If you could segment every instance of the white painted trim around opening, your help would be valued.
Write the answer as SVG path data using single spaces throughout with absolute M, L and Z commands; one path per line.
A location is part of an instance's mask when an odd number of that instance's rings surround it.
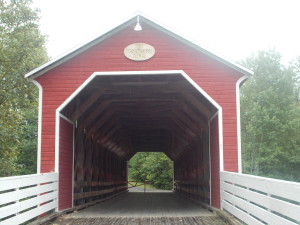
M 59 157 L 60 135 L 60 118 L 64 119 L 64 120 L 73 125 L 73 153 L 72 170 L 72 206 L 73 208 L 74 190 L 74 168 L 74 145 L 75 129 L 74 131 L 75 124 L 68 118 L 62 114 L 57 110 L 56 111 L 56 118 L 55 137 L 55 173 L 56 171 L 59 175 Z M 59 199 L 58 197 L 57 202 L 58 206 L 59 206 Z M 59 197 L 59 187 L 58 189 L 58 195 Z M 59 181 L 59 176 L 58 177 L 58 183 Z M 57 210 L 58 212 L 58 208 L 57 207 Z
M 182 70 L 164 70 L 160 71 L 124 71 L 102 72 L 96 72 L 91 75 L 73 94 L 60 105 L 57 110 L 57 114 L 60 114 L 60 111 L 72 100 L 97 76 L 118 76 L 125 75 L 123 76 L 142 75 L 161 75 L 180 74 L 200 92 L 212 105 L 218 109 L 218 113 L 219 117 L 218 116 L 219 136 L 219 141 L 220 163 L 220 170 L 222 171 L 224 170 L 223 147 L 223 124 L 222 109 L 220 105 L 213 99 L 201 88 Z M 56 133 L 58 133 L 59 122 L 56 121 Z M 57 143 L 56 146 L 56 153 L 58 150 L 57 151 L 59 144 L 59 143 Z M 56 119 L 58 120 L 59 115 L 57 115 Z M 57 165 L 55 168 L 58 169 Z
M 210 121 L 216 116 L 218 115 L 219 142 L 219 151 L 220 167 L 220 171 L 224 171 L 223 147 L 223 126 L 222 107 L 212 98 L 196 83 L 182 70 L 164 70 L 160 71 L 124 71 L 102 72 L 94 72 L 75 92 L 70 96 L 57 108 L 56 113 L 55 149 L 55 172 L 59 172 L 59 129 L 60 123 L 59 118 L 61 117 L 67 120 L 74 125 L 74 123 L 60 113 L 83 89 L 97 76 L 123 76 L 144 75 L 172 75 L 172 74 L 176 75 L 180 74 L 195 88 L 215 107 L 216 107 L 217 111 L 210 119 Z
M 209 159 L 209 171 L 210 169 L 209 173 L 210 171 L 209 177 L 210 175 L 209 179 L 210 195 L 210 204 L 209 204 L 211 207 L 212 203 L 211 199 L 212 197 L 211 181 L 211 174 L 212 176 L 211 169 L 212 169 L 211 166 L 211 148 L 210 139 L 211 141 L 210 133 L 211 129 L 210 124 L 211 118 L 208 122 L 208 140 L 209 138 L 208 143 L 209 141 L 208 145 Z
M 37 146 L 37 174 L 40 174 L 41 172 L 41 149 L 42 131 L 42 113 L 43 95 L 43 89 L 41 85 L 35 80 L 31 80 L 31 82 L 37 86 L 39 90 L 39 94 L 38 117 L 38 129 Z
M 62 114 L 57 110 L 56 111 L 56 117 L 55 134 L 55 172 L 59 172 L 59 149 L 60 141 L 59 143 L 60 131 L 60 118 L 62 118 L 73 125 L 74 127 L 74 123 L 68 118 Z
M 218 122 L 219 144 L 219 149 L 220 165 L 220 171 L 223 171 L 224 169 L 224 165 L 223 150 L 223 134 L 222 113 L 222 108 L 221 108 L 210 118 L 208 122 L 209 124 L 209 128 L 210 130 L 210 125 L 211 121 L 217 117 L 218 115 Z M 222 144 L 222 145 L 220 144 L 221 142 Z M 222 135 L 220 135 L 221 133 Z
M 56 110 L 56 116 L 55 133 L 55 172 L 59 172 L 59 146 L 60 142 L 59 144 L 60 130 L 60 114 L 58 110 Z
M 237 137 L 238 155 L 238 173 L 242 173 L 242 160 L 241 143 L 241 128 L 240 111 L 240 87 L 242 83 L 243 82 L 247 79 L 248 79 L 249 76 L 245 75 L 238 80 L 236 84 L 236 110 L 237 128 Z
M 181 73 L 200 93 L 213 105 L 218 109 L 216 113 L 212 116 L 215 117 L 217 114 L 218 116 L 218 120 L 219 138 L 219 151 L 220 167 L 220 171 L 223 171 L 224 169 L 223 147 L 223 124 L 222 107 L 213 99 L 201 88 L 183 71 L 181 71 Z M 210 120 L 211 122 L 211 119 Z
M 75 174 L 74 171 L 74 167 L 75 161 L 74 163 L 75 157 L 75 125 L 73 122 L 73 152 L 72 167 L 72 209 L 74 206 L 74 185 L 75 187 L 74 178 Z

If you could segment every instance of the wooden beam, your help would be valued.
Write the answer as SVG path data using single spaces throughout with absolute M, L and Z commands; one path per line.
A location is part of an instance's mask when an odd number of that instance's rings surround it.
M 86 127 L 89 127 L 94 121 L 97 117 L 98 116 L 105 110 L 107 110 L 107 105 L 108 107 L 109 103 L 108 101 L 102 101 L 96 108 L 86 116 L 84 118 L 80 117 L 79 120 L 79 122 L 78 129 L 82 129 Z
M 95 120 L 94 123 L 87 127 L 86 126 L 87 131 L 87 135 L 90 136 L 94 133 L 95 135 L 96 133 L 104 124 L 109 122 L 112 119 L 117 118 L 113 115 L 115 114 L 111 111 L 109 110 L 107 111 L 99 118 L 98 117 L 96 122 Z
M 78 105 L 73 113 L 70 117 L 71 120 L 74 121 L 78 119 L 82 113 L 89 109 L 88 108 L 92 106 L 92 105 L 101 95 L 105 93 L 106 89 L 100 89 L 90 95 L 87 99 L 85 99 L 83 103 L 81 101 L 80 105 Z
M 195 106 L 195 108 L 204 115 L 206 119 L 210 118 L 211 114 L 212 114 L 210 110 L 202 103 L 195 97 L 190 93 L 186 91 L 184 91 L 180 93 L 185 97 L 186 101 L 190 102 L 191 104 Z

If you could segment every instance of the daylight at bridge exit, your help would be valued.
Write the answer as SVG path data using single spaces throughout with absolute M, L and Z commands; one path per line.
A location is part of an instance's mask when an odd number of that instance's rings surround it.
M 0 24 L 3 34 L 3 50 L 0 55 L 1 96 L 0 101 L 1 148 L 0 191 L 0 225 L 29 224 L 180 224 L 250 224 L 300 225 L 300 133 L 300 56 L 288 66 L 280 64 L 280 54 L 274 49 L 258 53 L 238 64 L 186 37 L 145 14 L 138 12 L 99 35 L 53 59 L 48 58 L 44 44 L 46 39 L 39 32 L 36 13 L 26 1 L 0 1 Z M 274 103 L 282 103 L 281 108 L 275 109 Z

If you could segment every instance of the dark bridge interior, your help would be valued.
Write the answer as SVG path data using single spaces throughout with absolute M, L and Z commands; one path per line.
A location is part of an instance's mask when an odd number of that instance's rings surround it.
M 209 132 L 208 121 L 217 110 L 182 74 L 145 75 L 125 75 L 95 76 L 61 112 L 65 116 L 74 122 L 76 126 L 75 133 L 74 182 L 74 204 L 78 205 L 110 196 L 127 189 L 127 162 L 136 152 L 164 152 L 174 163 L 174 190 L 193 198 L 208 203 L 210 202 L 210 193 Z

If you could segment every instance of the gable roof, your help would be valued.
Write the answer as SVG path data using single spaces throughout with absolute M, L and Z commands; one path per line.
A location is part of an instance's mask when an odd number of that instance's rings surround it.
M 224 57 L 205 47 L 201 46 L 197 43 L 170 29 L 151 19 L 143 14 L 139 12 L 132 17 L 128 20 L 120 24 L 114 28 L 93 39 L 78 46 L 68 51 L 62 55 L 57 57 L 42 65 L 33 70 L 25 75 L 25 78 L 34 79 L 65 62 L 86 50 L 95 45 L 108 38 L 132 23 L 136 23 L 138 17 L 141 24 L 146 23 L 159 30 L 191 47 L 208 56 L 247 76 L 254 75 L 252 71 Z

